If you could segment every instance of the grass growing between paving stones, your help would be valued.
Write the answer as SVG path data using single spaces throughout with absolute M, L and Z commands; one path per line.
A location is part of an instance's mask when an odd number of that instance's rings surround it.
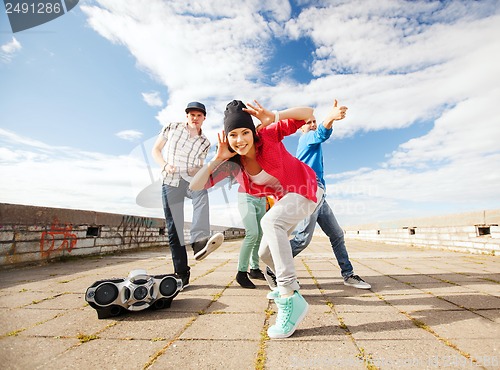
M 64 293 L 60 293 L 53 296 L 44 298 L 39 300 L 34 300 L 29 303 L 22 306 L 20 306 L 20 308 L 38 304 L 42 302 L 49 301 L 64 295 L 71 294 L 66 292 Z
M 477 364 L 477 360 L 473 358 L 470 354 L 462 350 L 456 345 L 447 339 L 441 336 L 425 323 L 413 317 L 408 313 L 400 309 L 384 299 L 380 294 L 375 293 L 376 296 L 386 304 L 394 308 L 404 315 L 417 327 L 421 329 L 426 331 L 434 336 L 438 340 L 450 348 L 454 349 L 461 355 L 473 363 Z
M 474 363 L 477 363 L 477 360 L 473 358 L 470 354 L 458 348 L 455 344 L 451 342 L 447 339 L 441 336 L 426 324 L 423 322 L 414 318 L 408 313 L 400 309 L 384 299 L 380 294 L 374 293 L 376 296 L 386 304 L 394 308 L 407 317 L 415 326 L 424 330 L 433 335 L 434 337 L 447 346 L 457 351 L 461 355 Z M 430 292 L 426 292 L 410 283 L 406 283 L 411 287 L 422 291 L 427 294 L 440 299 L 470 312 L 475 312 L 460 305 L 458 305 L 442 297 L 437 296 Z M 390 278 L 399 282 L 402 281 L 390 275 L 384 275 Z M 431 277 L 439 281 L 440 279 L 424 274 L 423 275 Z M 380 271 L 373 270 L 382 275 L 383 275 Z
M 439 281 L 452 285 L 456 286 L 460 286 L 460 284 L 453 282 L 449 280 L 436 278 Z
M 222 292 L 212 295 L 212 303 L 218 300 L 222 296 Z M 224 290 L 228 287 L 227 285 Z
M 498 284 L 500 284 L 500 281 L 494 280 L 495 279 L 485 278 L 481 278 L 481 279 L 486 281 L 491 282 Z
M 152 366 L 156 360 L 168 350 L 172 344 L 176 342 L 183 333 L 195 322 L 197 318 L 196 317 L 192 317 L 190 321 L 181 329 L 173 339 L 168 342 L 165 346 L 152 356 L 150 358 L 148 362 L 144 365 L 142 369 L 145 370 Z
M 268 307 L 265 311 L 265 315 L 266 314 L 263 327 L 260 333 L 259 347 L 256 358 L 255 363 L 255 370 L 264 370 L 266 362 L 267 356 L 266 354 L 267 344 L 270 339 L 271 338 L 267 335 L 267 331 L 269 327 L 269 323 L 270 317 L 276 312 L 270 308 L 271 303 L 269 301 Z
M 191 281 L 191 284 L 195 281 L 210 274 L 210 273 L 215 272 L 218 268 L 222 267 L 230 262 L 230 260 L 227 260 L 225 261 L 209 270 L 208 270 L 203 274 L 195 278 Z M 231 283 L 226 286 L 227 288 Z
M 374 365 L 373 361 L 372 356 L 371 354 L 366 354 L 364 349 L 363 347 L 359 347 L 359 351 L 360 351 L 356 357 L 363 361 L 363 363 L 368 370 L 376 370 L 380 369 L 378 367 Z
M 98 339 L 100 338 L 98 336 L 94 334 L 95 335 L 88 335 L 80 333 L 77 336 L 78 340 L 79 338 L 80 343 L 86 343 L 93 340 Z
M 144 365 L 142 369 L 146 370 L 152 366 L 160 356 L 162 356 L 175 342 L 179 340 L 180 336 L 199 318 L 195 316 L 177 333 L 173 339 L 169 341 L 166 345 L 151 357 L 148 362 Z M 207 310 L 221 297 L 226 289 L 232 284 L 234 280 L 233 280 L 225 286 L 222 291 L 216 294 L 212 295 L 212 299 L 204 309 L 197 311 L 198 316 L 201 316 L 207 314 Z M 206 273 L 198 277 L 205 276 L 214 271 L 219 267 L 223 266 L 229 262 L 229 259 L 217 267 L 210 270 Z M 224 312 L 219 312 L 216 314 L 221 314 Z
M 475 308 L 470 308 L 456 303 L 438 295 L 437 295 L 430 291 L 426 291 L 413 284 L 414 283 L 406 282 L 389 275 L 385 275 L 397 281 L 401 282 L 408 286 L 421 291 L 431 296 L 439 299 L 457 307 L 475 314 L 487 320 L 492 321 L 492 319 L 486 316 L 481 315 Z M 441 282 L 452 285 L 457 286 L 461 285 L 445 279 L 438 278 L 432 275 L 426 274 L 420 274 L 426 276 Z M 459 274 L 470 277 L 471 275 L 464 273 L 457 273 Z M 492 282 L 499 283 L 494 281 Z M 392 265 L 391 263 L 387 262 Z
M 57 314 L 53 317 L 49 319 L 35 323 L 35 324 L 28 328 L 23 328 L 11 331 L 5 335 L 0 335 L 0 338 L 7 336 L 16 336 L 20 333 L 30 328 L 32 328 L 43 324 L 49 321 L 57 318 L 64 315 L 66 313 L 61 313 Z
M 347 325 L 345 323 L 343 317 L 340 316 L 336 310 L 335 305 L 329 300 L 325 296 L 326 304 L 330 309 L 331 313 L 335 314 L 339 322 L 339 326 L 349 338 L 358 351 L 356 358 L 360 359 L 368 370 L 378 370 L 379 368 L 375 366 L 373 362 L 372 355 L 366 353 L 362 347 L 359 347 L 355 339 Z M 312 271 L 303 258 L 302 262 L 320 293 L 324 296 L 324 291 L 321 287 L 319 283 L 313 274 Z
M 234 278 L 232 281 L 227 284 L 221 292 L 217 293 L 212 295 L 212 299 L 205 309 L 197 311 L 198 314 L 200 315 L 204 315 L 206 314 L 206 310 L 214 303 L 220 299 L 226 289 L 230 287 L 234 281 Z M 220 314 L 225 312 L 216 311 L 212 313 L 215 314 Z
M 149 341 L 154 342 L 164 341 L 167 339 L 162 337 L 156 337 L 158 338 L 153 338 Z
M 23 328 L 21 329 L 15 330 L 10 332 L 5 335 L 7 336 L 16 336 L 20 333 L 26 330 L 27 329 Z

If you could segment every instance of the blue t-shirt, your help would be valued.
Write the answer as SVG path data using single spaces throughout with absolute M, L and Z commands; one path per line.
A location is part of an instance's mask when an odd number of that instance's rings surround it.
M 321 144 L 329 138 L 333 132 L 333 128 L 329 129 L 326 129 L 323 124 L 319 124 L 316 130 L 312 130 L 304 134 L 303 133 L 299 139 L 296 154 L 297 158 L 311 167 L 315 172 L 317 176 L 324 185 L 326 185 L 323 177 L 324 173 L 323 156 Z

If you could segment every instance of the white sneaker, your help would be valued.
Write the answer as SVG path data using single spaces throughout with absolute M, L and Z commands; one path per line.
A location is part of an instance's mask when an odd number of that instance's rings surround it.
M 224 235 L 221 233 L 215 233 L 214 235 L 209 238 L 205 246 L 200 250 L 195 252 L 194 258 L 198 261 L 200 261 L 207 257 L 208 255 L 214 251 L 219 247 L 220 247 L 224 240 Z
M 370 289 L 371 285 L 366 282 L 361 278 L 357 275 L 352 275 L 347 278 L 344 279 L 344 285 L 349 286 L 351 286 L 360 289 Z

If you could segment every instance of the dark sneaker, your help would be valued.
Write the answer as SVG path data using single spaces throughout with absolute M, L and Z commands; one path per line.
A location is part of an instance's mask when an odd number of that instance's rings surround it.
M 248 277 L 248 273 L 247 272 L 243 272 L 239 271 L 238 272 L 236 276 L 236 280 L 241 287 L 251 289 L 255 289 L 256 287 Z
M 193 243 L 194 258 L 198 261 L 200 261 L 207 257 L 211 253 L 217 249 L 223 243 L 224 239 L 224 235 L 221 233 L 216 233 L 208 239 L 201 240 Z
M 181 291 L 190 286 L 189 285 L 190 272 L 189 271 L 186 273 L 181 274 L 177 273 L 176 275 L 177 275 L 180 280 L 181 278 L 182 284 Z
M 264 276 L 271 290 L 273 290 L 277 288 L 276 276 L 275 275 L 273 271 L 272 271 L 267 265 L 264 274 Z
M 264 275 L 262 271 L 259 269 L 250 269 L 249 276 L 253 279 L 266 280 Z
M 367 283 L 361 278 L 357 275 L 352 275 L 344 279 L 344 285 L 349 286 L 351 286 L 360 289 L 370 289 L 371 285 Z
M 197 241 L 190 244 L 190 245 L 193 250 L 195 258 L 205 247 L 206 243 L 209 240 L 207 239 L 203 239 L 198 241 Z
M 295 331 L 297 327 L 307 314 L 308 308 L 308 304 L 299 292 L 295 291 L 293 296 L 286 298 L 276 298 L 275 302 L 278 308 L 278 312 L 275 325 L 269 327 L 267 333 L 270 338 L 286 338 L 292 335 Z

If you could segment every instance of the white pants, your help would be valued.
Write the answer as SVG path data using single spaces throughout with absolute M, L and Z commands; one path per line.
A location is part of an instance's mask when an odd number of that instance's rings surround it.
M 272 269 L 275 274 L 280 295 L 292 294 L 296 290 L 300 289 L 298 283 L 289 238 L 289 236 L 295 228 L 298 223 L 312 214 L 322 197 L 324 191 L 318 186 L 316 203 L 296 193 L 289 193 L 279 200 L 274 205 L 264 216 L 261 221 L 261 225 L 263 232 L 261 243 L 259 249 L 259 255 L 263 262 Z

